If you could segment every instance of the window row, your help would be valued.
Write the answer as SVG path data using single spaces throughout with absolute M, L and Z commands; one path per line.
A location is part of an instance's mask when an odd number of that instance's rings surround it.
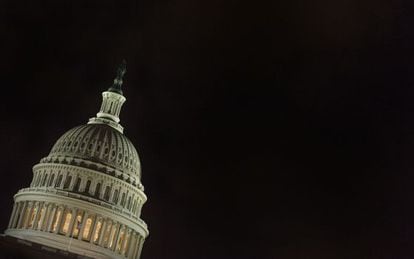
M 103 182 L 95 181 L 90 180 L 92 179 L 82 178 L 78 176 L 74 177 L 69 174 L 64 174 L 60 173 L 56 178 L 54 173 L 49 174 L 47 173 L 36 173 L 31 185 L 31 187 L 52 187 L 59 189 L 66 190 L 79 193 L 103 200 L 122 207 L 139 217 L 141 205 L 137 195 L 133 194 L 132 195 L 127 191 L 122 192 L 120 187 L 116 188 L 109 185 L 104 186 Z
M 128 258 L 138 258 L 142 244 L 142 237 L 137 233 L 128 227 L 110 219 L 104 218 L 95 214 L 90 214 L 86 211 L 81 210 L 64 206 L 59 206 L 51 203 L 26 201 L 15 203 L 9 225 L 10 229 L 29 229 L 36 230 L 58 234 L 84 241 L 109 249 Z

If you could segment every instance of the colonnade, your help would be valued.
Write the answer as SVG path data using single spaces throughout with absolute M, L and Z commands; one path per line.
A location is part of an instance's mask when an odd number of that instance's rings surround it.
M 139 258 L 143 244 L 144 238 L 138 233 L 127 226 L 110 218 L 94 213 L 90 213 L 84 210 L 50 202 L 30 201 L 15 202 L 8 227 L 10 229 L 29 229 L 39 231 L 47 232 L 76 239 L 96 245 L 110 250 L 127 258 Z
M 47 173 L 42 171 L 39 171 L 35 173 L 31 186 L 32 187 L 52 187 L 58 189 L 66 190 L 83 194 L 102 200 L 121 207 L 127 210 L 138 217 L 140 216 L 143 201 L 138 198 L 138 195 L 131 194 L 134 190 L 129 190 L 125 187 L 121 187 L 121 185 L 114 185 L 114 183 L 100 180 L 93 180 L 93 178 L 81 177 L 77 174 L 66 172 Z

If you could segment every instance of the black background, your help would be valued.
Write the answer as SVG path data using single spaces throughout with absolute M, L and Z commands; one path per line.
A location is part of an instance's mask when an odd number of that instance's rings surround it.
M 149 200 L 143 210 L 143 218 L 149 225 L 150 235 L 144 246 L 143 258 L 279 258 L 283 259 L 366 258 L 414 258 L 414 177 L 413 173 L 414 127 L 414 2 L 399 0 L 324 0 L 260 1 L 138 0 L 134 2 L 112 1 L 1 1 L 0 6 L 1 161 L 1 201 L 0 227 L 5 230 L 11 211 L 13 194 L 31 183 L 31 167 L 47 154 L 55 141 L 68 129 L 84 123 L 99 110 L 102 91 L 111 85 L 117 66 L 124 57 L 128 63 L 123 90 L 128 100 L 120 114 L 125 133 L 137 147 L 143 167 L 143 180 Z

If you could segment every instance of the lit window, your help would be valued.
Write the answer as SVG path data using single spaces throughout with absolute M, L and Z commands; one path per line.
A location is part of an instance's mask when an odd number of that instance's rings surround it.
M 85 224 L 85 226 L 82 234 L 82 238 L 85 240 L 89 240 L 90 238 L 90 234 L 93 220 L 92 216 L 89 216 L 86 221 Z
M 96 243 L 99 241 L 100 234 L 102 226 L 102 220 L 103 219 L 99 218 L 97 223 L 95 232 L 93 238 L 93 242 Z
M 121 254 L 124 255 L 125 255 L 128 250 L 129 245 L 131 236 L 129 231 L 126 235 L 125 239 L 125 243 L 124 241 L 123 246 Z
M 74 223 L 73 229 L 72 236 L 76 238 L 77 237 L 78 237 L 81 227 L 82 223 L 82 221 L 83 215 L 82 217 L 83 212 L 79 211 L 81 212 L 78 212 Z
M 111 248 L 113 248 L 115 244 L 115 240 L 113 240 L 117 237 L 115 235 L 116 233 L 118 228 L 118 224 L 116 224 L 112 227 L 109 239 L 109 246 L 108 244 L 109 248 L 113 249 Z
M 108 222 L 106 229 L 103 231 L 105 231 L 104 234 L 104 241 L 103 243 L 104 247 L 108 247 L 109 239 L 111 231 L 112 226 L 112 222 Z
M 34 207 L 30 214 L 29 223 L 27 227 L 28 228 L 32 228 L 34 224 L 35 217 L 38 209 L 37 207 L 38 206 Z
M 67 213 L 66 211 L 66 214 L 64 218 L 64 222 L 62 226 L 61 233 L 64 234 L 68 233 L 70 224 L 72 217 L 72 213 L 68 211 Z
M 118 241 L 116 247 L 116 252 L 120 252 L 122 247 L 121 248 L 122 242 L 124 239 L 125 234 L 125 230 L 122 228 L 120 231 Z
M 57 225 L 61 216 L 62 212 L 61 213 L 61 209 L 57 209 L 59 210 L 57 211 L 53 221 L 52 228 L 52 232 L 58 231 L 57 230 L 58 225 L 57 227 Z
M 42 207 L 39 213 L 41 214 L 38 217 L 37 224 L 36 222 L 36 227 L 37 229 L 41 229 L 42 227 L 42 222 L 45 212 L 45 206 L 42 206 Z

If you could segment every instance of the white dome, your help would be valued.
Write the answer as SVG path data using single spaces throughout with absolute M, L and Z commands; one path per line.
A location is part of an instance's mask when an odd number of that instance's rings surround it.
M 76 127 L 68 131 L 60 137 L 53 147 L 50 153 L 46 158 L 42 159 L 42 162 L 55 162 L 59 163 L 63 160 L 72 163 L 78 164 L 83 160 L 102 164 L 114 170 L 118 170 L 123 173 L 140 177 L 141 172 L 140 163 L 137 151 L 129 139 L 123 134 L 111 127 L 104 124 L 89 124 Z

